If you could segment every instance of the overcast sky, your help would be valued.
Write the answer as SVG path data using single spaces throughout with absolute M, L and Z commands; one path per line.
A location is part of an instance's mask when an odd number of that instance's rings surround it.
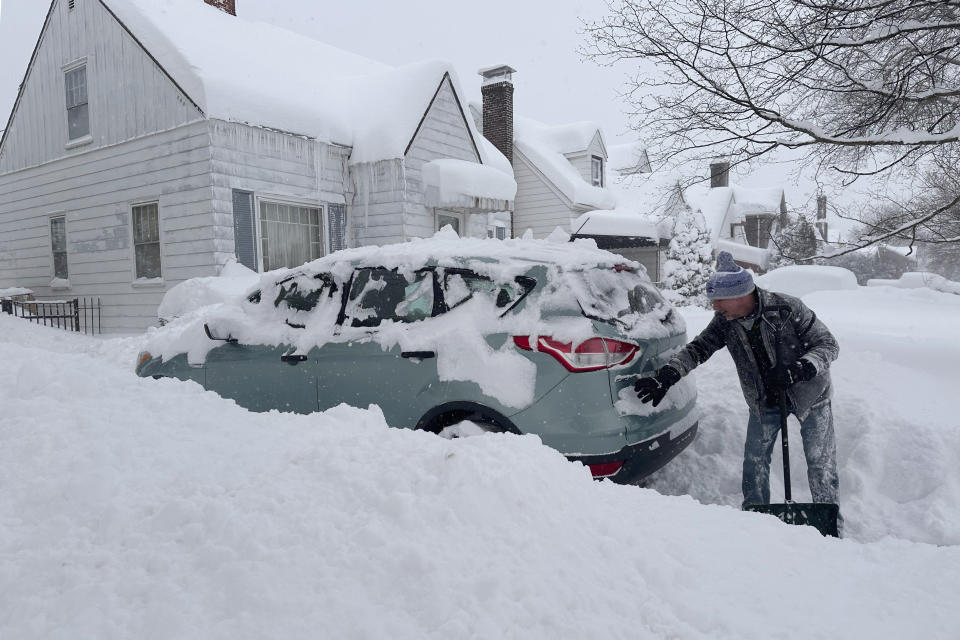
M 600 17 L 607 6 L 602 0 L 485 0 L 481 2 L 460 2 L 456 0 L 354 0 L 332 3 L 309 0 L 237 0 L 237 15 L 268 22 L 308 35 L 333 45 L 395 66 L 432 58 L 446 59 L 454 64 L 469 100 L 480 100 L 478 68 L 504 63 L 515 68 L 515 113 L 553 124 L 592 119 L 602 126 L 609 143 L 627 139 L 628 127 L 624 104 L 617 94 L 623 85 L 626 71 L 602 67 L 581 59 L 576 50 L 583 40 L 580 20 Z M 0 112 L 4 127 L 50 2 L 46 0 L 0 0 Z

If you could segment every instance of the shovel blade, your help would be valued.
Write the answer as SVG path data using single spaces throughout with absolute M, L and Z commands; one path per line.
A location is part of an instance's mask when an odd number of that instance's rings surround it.
M 748 511 L 773 515 L 787 524 L 813 526 L 824 536 L 839 537 L 838 524 L 839 508 L 837 504 L 823 503 L 787 503 L 785 504 L 757 504 L 744 506 L 743 511 Z

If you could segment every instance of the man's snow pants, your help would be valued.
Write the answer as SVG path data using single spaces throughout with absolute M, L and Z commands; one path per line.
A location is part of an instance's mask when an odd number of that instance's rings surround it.
M 833 417 L 830 398 L 826 398 L 813 406 L 804 420 L 800 421 L 801 435 L 807 466 L 808 481 L 813 503 L 838 503 L 838 478 Z M 778 408 L 765 411 L 758 416 L 751 412 L 748 421 L 744 455 L 742 482 L 743 504 L 768 504 L 770 500 L 769 477 L 772 452 L 780 429 L 780 412 Z

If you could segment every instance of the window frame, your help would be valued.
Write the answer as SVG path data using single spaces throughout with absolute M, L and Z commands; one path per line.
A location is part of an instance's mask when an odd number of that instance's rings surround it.
M 90 107 L 88 61 L 85 57 L 74 61 L 62 67 L 64 81 L 67 149 L 92 141 L 90 122 Z M 70 76 L 82 70 L 83 74 L 83 101 L 71 105 L 71 95 L 69 85 Z M 72 136 L 71 125 L 71 110 L 80 108 L 85 107 L 85 132 L 76 136 Z
M 592 186 L 603 188 L 605 186 L 604 173 L 604 160 L 602 156 L 592 155 L 590 156 L 591 168 L 591 182 Z M 595 168 L 597 169 L 598 176 L 594 176 Z
M 158 199 L 147 200 L 130 203 L 130 230 L 132 261 L 131 271 L 134 285 L 147 285 L 155 283 L 162 284 L 164 278 L 163 274 L 165 261 L 164 256 L 163 229 L 161 211 Z M 136 209 L 154 206 L 156 210 L 156 220 L 157 240 L 148 242 L 137 242 Z M 137 246 L 141 246 L 154 243 L 158 245 L 159 273 L 155 276 L 142 276 L 138 273 L 137 254 Z
M 65 212 L 55 212 L 48 215 L 48 228 L 50 236 L 51 264 L 51 280 L 59 279 L 69 281 L 69 246 Z M 60 252 L 56 248 L 54 241 L 53 226 L 56 221 L 62 221 L 63 227 L 62 235 L 63 239 L 63 248 Z M 63 257 L 63 262 L 66 273 L 62 278 L 57 272 L 57 263 L 56 256 L 62 252 Z
M 330 251 L 328 227 L 328 202 L 269 193 L 254 193 L 254 214 L 257 262 L 259 272 L 263 273 L 267 271 L 264 261 L 261 209 L 263 203 L 271 203 L 279 205 L 312 209 L 319 209 L 318 223 L 320 236 L 321 257 L 328 255 Z

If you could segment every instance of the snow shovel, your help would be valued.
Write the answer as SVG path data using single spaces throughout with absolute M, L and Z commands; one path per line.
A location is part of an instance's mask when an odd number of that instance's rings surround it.
M 746 505 L 742 510 L 774 515 L 787 524 L 814 526 L 824 536 L 839 537 L 838 525 L 839 505 L 827 503 L 796 503 L 792 501 L 789 462 L 789 448 L 788 439 L 786 390 L 781 390 L 779 395 L 780 415 L 780 429 L 784 472 L 785 494 L 785 504 L 760 504 Z

